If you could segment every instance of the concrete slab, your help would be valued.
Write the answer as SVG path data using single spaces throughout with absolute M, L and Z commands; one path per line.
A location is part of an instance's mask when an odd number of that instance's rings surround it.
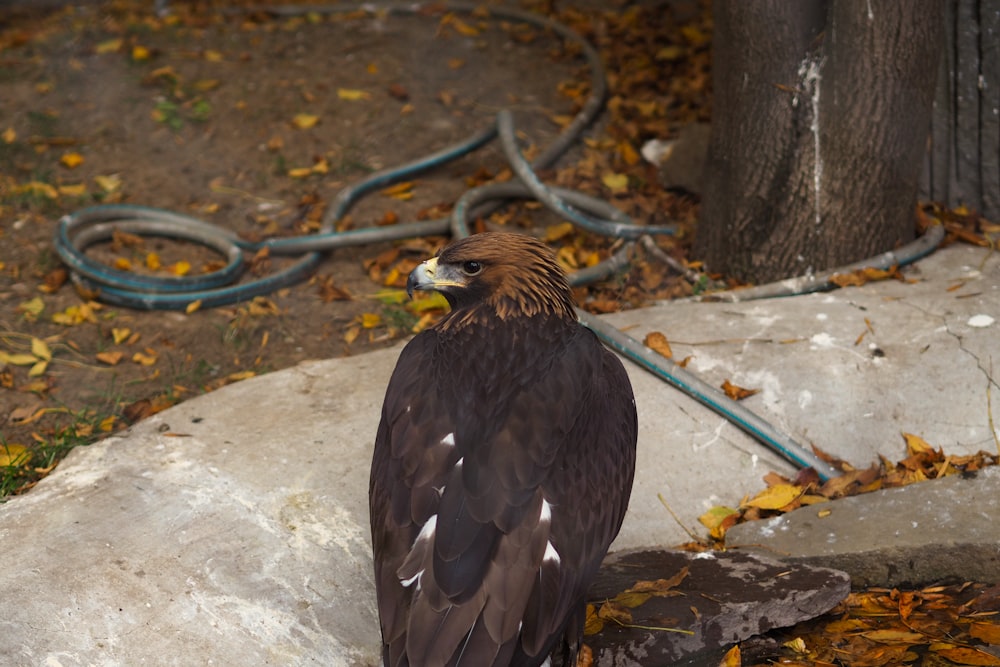
M 339 364 L 307 364 L 188 401 L 137 425 L 126 433 L 76 450 L 42 485 L 0 507 L 0 551 L 12 566 L 0 573 L 4 599 L 19 601 L 0 616 L 0 664 L 7 665 L 349 665 L 376 665 L 379 645 L 367 521 L 367 489 L 372 420 L 382 404 L 375 391 L 354 391 L 357 376 L 385 376 L 396 356 L 391 350 Z
M 957 475 L 802 508 L 769 520 L 740 524 L 727 532 L 727 546 L 753 545 L 748 550 L 779 557 L 789 562 L 831 567 L 850 573 L 854 586 L 900 586 L 945 580 L 1000 582 L 1000 526 L 996 520 L 1000 509 L 1000 467 L 992 466 L 967 476 Z
M 369 563 L 366 503 L 369 458 L 383 392 L 399 348 L 358 357 L 316 362 L 239 383 L 172 408 L 118 436 L 76 451 L 33 491 L 0 507 L 0 591 L 19 603 L 0 615 L 0 663 L 14 665 L 373 664 L 378 643 Z M 693 355 L 688 368 L 717 386 L 724 379 L 763 391 L 745 404 L 797 437 L 863 467 L 881 453 L 895 460 L 904 452 L 899 433 L 908 430 L 957 455 L 995 446 L 986 407 L 991 358 L 1000 359 L 1000 258 L 981 249 L 961 245 L 938 252 L 909 272 L 916 284 L 878 283 L 831 293 L 744 304 L 670 304 L 608 318 L 637 338 L 654 329 L 667 334 L 678 357 Z M 615 548 L 672 545 L 689 539 L 660 501 L 661 494 L 685 526 L 697 530 L 697 517 L 715 503 L 733 504 L 761 488 L 760 477 L 771 470 L 792 473 L 792 467 L 714 414 L 642 371 L 630 367 L 640 415 L 639 469 L 629 513 Z

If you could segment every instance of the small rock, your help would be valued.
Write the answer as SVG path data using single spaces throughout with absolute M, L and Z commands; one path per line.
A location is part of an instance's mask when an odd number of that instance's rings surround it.
M 631 610 L 634 628 L 607 622 L 601 632 L 584 638 L 594 653 L 594 665 L 601 667 L 633 667 L 683 663 L 700 664 L 697 657 L 778 627 L 790 626 L 825 613 L 846 597 L 850 591 L 850 580 L 847 574 L 835 570 L 804 565 L 792 565 L 757 555 L 737 551 L 699 553 L 639 550 L 613 554 L 607 559 L 590 591 L 590 599 L 598 601 L 612 598 L 635 585 L 638 580 L 668 579 L 687 567 L 688 575 L 672 590 L 681 594 L 667 597 L 653 597 Z M 666 627 L 681 631 L 648 629 Z
M 642 153 L 646 159 L 658 165 L 660 170 L 660 182 L 663 187 L 683 190 L 697 194 L 702 192 L 704 183 L 703 174 L 707 157 L 710 133 L 710 126 L 701 122 L 681 127 L 675 140 L 650 142 L 643 146 Z

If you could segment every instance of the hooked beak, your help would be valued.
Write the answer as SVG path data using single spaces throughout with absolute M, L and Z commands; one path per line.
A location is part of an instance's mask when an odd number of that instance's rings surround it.
M 406 289 L 408 295 L 411 299 L 415 290 L 427 291 L 436 290 L 441 291 L 445 288 L 466 286 L 464 280 L 459 280 L 448 267 L 438 267 L 438 257 L 433 257 L 421 263 L 410 273 L 407 280 Z

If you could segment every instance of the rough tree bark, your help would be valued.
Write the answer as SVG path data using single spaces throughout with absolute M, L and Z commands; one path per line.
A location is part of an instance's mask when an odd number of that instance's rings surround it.
M 694 253 L 712 269 L 749 282 L 765 282 L 835 267 L 886 251 L 913 239 L 916 196 L 928 131 L 942 34 L 943 0 L 717 0 L 714 4 L 713 82 L 714 100 L 703 207 Z
M 942 55 L 934 104 L 930 147 L 925 164 L 921 197 L 957 206 L 964 203 L 992 221 L 1000 221 L 1000 0 L 947 0 L 945 16 L 945 44 Z

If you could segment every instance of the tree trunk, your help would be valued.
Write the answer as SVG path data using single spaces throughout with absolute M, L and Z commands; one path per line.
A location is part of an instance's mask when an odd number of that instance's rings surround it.
M 766 282 L 839 266 L 887 251 L 913 239 L 916 196 L 930 120 L 942 30 L 943 0 L 752 0 L 717 0 L 714 5 L 713 82 L 714 100 L 704 199 L 694 253 L 711 269 L 748 282 Z
M 1000 0 L 951 0 L 945 4 L 945 45 L 942 55 L 934 104 L 930 146 L 925 166 L 920 196 L 954 206 L 964 204 L 991 220 L 1000 222 Z

